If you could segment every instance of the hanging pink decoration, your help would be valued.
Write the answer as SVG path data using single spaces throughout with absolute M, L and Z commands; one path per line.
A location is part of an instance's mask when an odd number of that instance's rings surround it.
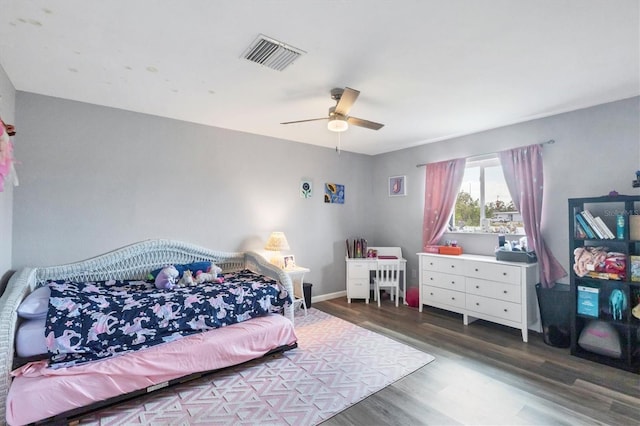
M 5 179 L 10 173 L 12 169 L 13 159 L 13 146 L 9 136 L 15 135 L 15 130 L 13 126 L 5 124 L 0 118 L 0 192 L 4 192 L 4 183 Z

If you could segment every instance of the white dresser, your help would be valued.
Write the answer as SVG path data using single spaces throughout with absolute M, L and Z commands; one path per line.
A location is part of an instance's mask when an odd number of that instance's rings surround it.
M 494 257 L 475 255 L 464 255 L 455 256 L 426 253 L 417 253 L 419 260 L 419 309 L 422 313 L 423 304 L 463 314 L 463 321 L 466 326 L 477 319 L 481 319 L 521 329 L 523 342 L 527 342 L 529 328 L 540 332 L 540 323 L 534 285 L 538 282 L 538 264 L 532 264 L 498 261 Z

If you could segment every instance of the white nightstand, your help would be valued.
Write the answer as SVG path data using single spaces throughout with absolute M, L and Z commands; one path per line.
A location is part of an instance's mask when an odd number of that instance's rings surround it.
M 294 291 L 293 299 L 294 301 L 294 309 L 297 304 L 299 304 L 303 307 L 306 317 L 307 313 L 307 308 L 306 303 L 304 297 L 303 286 L 303 282 L 304 274 L 310 272 L 310 269 L 304 267 L 298 266 L 293 267 L 285 269 L 284 270 L 289 276 L 291 278 Z

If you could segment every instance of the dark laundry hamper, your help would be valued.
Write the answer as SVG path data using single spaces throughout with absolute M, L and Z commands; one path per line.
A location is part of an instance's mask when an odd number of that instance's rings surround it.
M 543 339 L 546 344 L 555 347 L 566 348 L 570 346 L 571 336 L 570 329 L 571 307 L 571 294 L 569 290 L 569 286 L 564 284 L 557 284 L 551 288 L 543 288 L 539 282 L 536 286 L 536 291 L 540 313 L 543 332 Z

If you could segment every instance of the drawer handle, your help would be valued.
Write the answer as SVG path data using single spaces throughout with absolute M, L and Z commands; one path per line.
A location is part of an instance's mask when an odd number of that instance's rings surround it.
M 506 276 L 508 274 L 505 272 L 503 272 L 503 276 Z
M 475 268 L 475 271 L 477 272 L 480 270 L 477 268 Z
M 508 308 L 507 310 L 505 307 L 504 312 L 508 312 Z
M 430 295 L 433 296 L 434 295 L 431 291 Z
M 455 284 L 455 281 L 451 281 L 451 284 Z
M 452 297 L 451 300 L 455 300 L 455 297 Z
M 479 306 L 479 302 L 476 302 L 476 306 Z
M 430 280 L 433 281 L 433 277 L 430 277 Z
M 506 290 L 504 290 L 503 293 L 506 294 L 509 292 Z
M 477 289 L 479 289 L 479 286 L 477 285 L 474 287 Z
M 455 268 L 455 265 L 451 265 L 451 268 Z

